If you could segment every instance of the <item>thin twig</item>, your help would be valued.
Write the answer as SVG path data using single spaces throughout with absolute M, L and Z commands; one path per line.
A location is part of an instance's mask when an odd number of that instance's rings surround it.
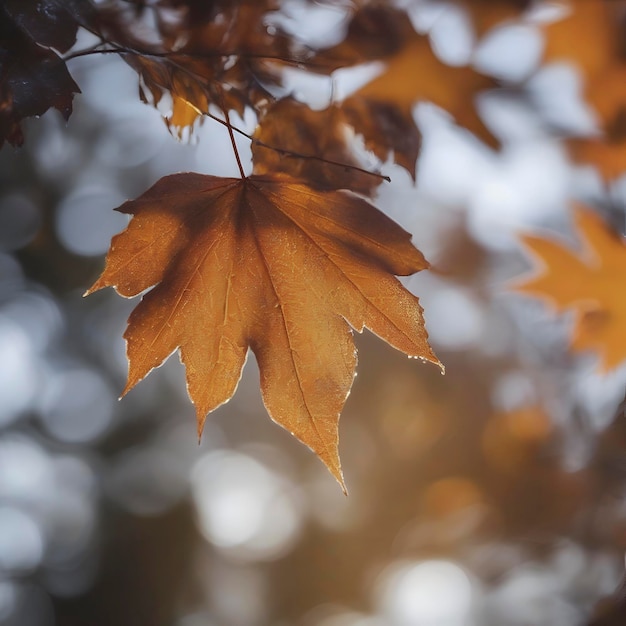
M 62 58 L 66 61 L 83 56 L 95 54 L 105 54 L 109 53 L 128 54 L 146 57 L 151 57 L 170 60 L 184 58 L 202 60 L 236 56 L 240 58 L 278 61 L 298 67 L 319 68 L 327 68 L 325 64 L 312 62 L 302 59 L 295 59 L 284 57 L 279 55 L 261 54 L 217 51 L 211 52 L 196 53 L 177 51 L 172 52 L 166 51 L 163 52 L 135 49 L 122 46 L 103 40 L 102 45 L 108 45 L 113 47 L 106 49 L 91 48 L 84 50 L 71 53 Z
M 267 148 L 287 157 L 315 160 L 346 169 L 350 169 L 378 178 L 387 182 L 391 182 L 390 176 L 371 171 L 354 165 L 332 160 L 312 154 L 306 154 L 286 149 L 276 147 L 257 139 L 252 135 L 231 124 L 229 129 L 249 139 L 252 143 Z M 228 128 L 230 126 L 222 119 L 206 111 L 204 115 Z
M 228 110 L 225 105 L 223 94 L 224 93 L 220 93 L 220 104 L 224 117 L 224 121 L 228 131 L 231 143 L 236 160 L 240 173 L 242 179 L 246 177 L 241 161 L 233 131 L 233 127 L 230 122 Z
M 334 166 L 352 170 L 390 182 L 391 177 L 353 165 L 332 160 L 312 154 L 306 154 L 273 146 L 261 141 L 230 123 L 227 110 L 222 100 L 220 107 L 226 119 L 222 119 L 208 112 L 202 114 L 223 125 L 228 129 L 237 162 L 242 178 L 246 177 L 244 171 L 236 145 L 233 133 L 235 132 L 249 139 L 252 143 L 275 151 L 281 155 L 296 158 L 320 161 Z M 119 46 L 118 47 L 100 50 L 93 48 L 76 52 L 66 56 L 64 60 L 95 54 L 133 54 L 139 56 L 150 56 L 168 59 L 172 65 L 189 76 L 196 80 L 206 80 L 206 78 L 172 60 L 172 56 L 186 56 L 178 53 L 161 53 L 143 52 Z M 170 90 L 167 86 L 159 85 L 164 89 Z M 222 53 L 220 56 L 229 56 Z
M 91 48 L 70 53 L 63 57 L 64 61 L 74 60 L 73 59 L 92 55 L 97 54 L 119 54 L 127 51 L 120 49 L 115 48 L 113 49 L 97 49 L 101 45 L 107 45 L 101 43 Z

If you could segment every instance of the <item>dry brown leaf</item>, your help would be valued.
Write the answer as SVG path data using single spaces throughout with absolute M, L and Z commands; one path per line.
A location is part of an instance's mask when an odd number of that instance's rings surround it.
M 84 25 L 93 12 L 93 8 L 90 4 L 76 0 L 3 0 L 2 5 L 2 20 L 9 19 L 33 42 L 40 46 L 57 50 L 64 53 L 72 47 L 76 40 L 76 35 L 79 24 Z
M 414 175 L 420 143 L 420 134 L 414 122 L 412 113 L 414 105 L 422 101 L 431 102 L 449 112 L 459 124 L 472 132 L 491 147 L 499 147 L 499 142 L 483 123 L 476 110 L 474 100 L 477 94 L 496 85 L 492 79 L 479 74 L 469 67 L 453 67 L 445 64 L 433 53 L 427 36 L 419 34 L 414 30 L 406 13 L 384 6 L 364 7 L 357 12 L 349 26 L 345 40 L 333 48 L 323 51 L 316 59 L 317 63 L 327 62 L 331 69 L 372 60 L 383 60 L 387 65 L 382 73 L 346 99 L 342 105 L 355 130 L 364 136 L 367 147 L 381 158 L 385 158 L 391 149 L 394 153 L 394 160 Z
M 610 70 L 619 59 L 622 46 L 619 34 L 621 32 L 619 14 L 621 10 L 620 3 L 604 0 L 593 1 L 583 0 L 562 3 L 570 11 L 564 18 L 544 26 L 545 38 L 544 61 L 550 62 L 561 61 L 569 61 L 577 67 L 585 79 L 592 80 Z M 587 92 L 591 92 L 591 86 L 588 86 Z
M 454 2 L 467 11 L 470 16 L 474 29 L 479 38 L 495 27 L 520 17 L 531 5 L 533 0 L 456 0 Z
M 169 24 L 163 19 L 160 46 L 134 43 L 133 52 L 123 53 L 123 57 L 140 76 L 140 91 L 143 99 L 157 105 L 166 93 L 172 94 L 172 108 L 165 116 L 169 128 L 179 135 L 210 109 L 211 104 L 222 110 L 235 111 L 242 117 L 247 106 L 258 110 L 273 98 L 263 85 L 280 83 L 278 67 L 291 57 L 291 40 L 280 32 L 268 30 L 265 19 L 277 6 L 273 0 L 240 0 L 235 2 L 221 2 L 212 7 L 191 6 L 192 10 L 185 20 Z
M 172 56 L 164 59 L 147 56 L 131 55 L 122 55 L 128 64 L 135 69 L 141 78 L 140 95 L 143 101 L 158 106 L 165 93 L 169 92 L 171 96 L 171 110 L 164 113 L 164 118 L 171 131 L 180 137 L 184 128 L 193 125 L 196 120 L 208 111 L 210 92 L 207 86 L 214 78 L 211 72 L 211 68 L 202 63 L 197 63 L 187 58 L 183 58 L 184 66 L 177 66 L 177 56 Z
M 413 175 L 417 153 L 413 146 L 419 146 L 419 132 L 413 121 L 412 110 L 417 102 L 428 101 L 442 108 L 451 114 L 458 124 L 468 129 L 491 147 L 498 147 L 499 143 L 483 123 L 476 110 L 474 100 L 477 93 L 496 85 L 493 81 L 466 67 L 461 68 L 445 65 L 433 53 L 427 37 L 415 33 L 400 53 L 390 59 L 385 72 L 367 84 L 347 99 L 344 104 L 348 112 L 358 110 L 364 101 L 370 109 L 390 112 L 371 117 L 372 124 L 379 119 L 375 134 L 367 134 L 367 129 L 357 126 L 355 130 L 364 134 L 367 146 L 371 148 L 373 143 L 388 147 L 390 137 L 403 136 L 396 130 L 391 136 L 382 120 L 386 120 L 389 127 L 398 129 L 402 127 L 396 120 L 412 121 L 406 127 L 403 142 L 412 139 L 408 150 L 401 142 L 394 142 L 395 160 Z
M 599 137 L 583 137 L 567 141 L 574 160 L 583 163 L 590 163 L 596 166 L 605 179 L 609 180 L 621 175 L 626 167 L 626 74 L 626 59 L 624 43 L 625 6 L 623 2 L 575 0 L 570 4 L 571 13 L 563 19 L 545 27 L 546 41 L 544 60 L 548 62 L 570 62 L 581 73 L 584 81 L 584 97 L 598 115 L 601 132 Z
M 626 113 L 626 108 L 620 111 L 607 131 L 604 136 L 584 138 L 573 138 L 566 141 L 573 160 L 580 164 L 590 164 L 596 167 L 598 171 L 607 182 L 622 176 L 626 170 L 626 134 L 623 127 L 624 117 Z
M 626 358 L 626 296 L 623 289 L 623 280 L 626 273 L 626 247 L 622 238 L 609 228 L 598 215 L 589 209 L 578 207 L 574 214 L 576 226 L 584 245 L 583 250 L 575 251 L 553 240 L 533 235 L 523 235 L 522 241 L 532 257 L 540 263 L 540 272 L 513 287 L 518 291 L 546 299 L 559 311 L 572 310 L 575 314 L 575 323 L 572 335 L 571 348 L 576 351 L 597 350 L 601 356 L 601 366 L 604 371 L 617 366 Z
M 72 111 L 73 96 L 80 91 L 70 74 L 64 61 L 55 51 L 44 46 L 48 44 L 57 46 L 61 49 L 67 49 L 72 45 L 78 24 L 70 19 L 67 8 L 54 6 L 48 2 L 36 3 L 32 0 L 22 2 L 12 1 L 0 4 L 0 149 L 6 140 L 13 145 L 20 146 L 24 140 L 21 123 L 24 118 L 41 115 L 51 108 L 56 108 L 67 121 Z M 33 36 L 40 36 L 42 41 L 34 40 Z M 65 20 L 65 27 L 61 28 L 60 23 Z
M 164 177 L 137 200 L 127 202 L 118 209 L 134 216 L 126 230 L 113 238 L 104 272 L 88 293 L 112 285 L 122 296 L 133 297 L 152 287 L 132 313 L 125 333 L 130 372 L 124 394 L 178 348 L 185 367 L 189 394 L 195 406 L 200 433 L 207 414 L 228 400 L 235 391 L 249 346 L 258 359 L 263 399 L 271 417 L 316 452 L 343 487 L 343 481 L 338 454 L 338 418 L 353 381 L 356 359 L 350 326 L 360 332 L 365 327 L 408 355 L 438 363 L 428 344 L 419 302 L 393 275 L 408 275 L 428 267 L 421 253 L 411 245 L 409 234 L 364 200 L 346 192 L 317 192 L 283 175 L 253 176 L 244 179 L 224 178 L 188 173 Z
M 416 102 L 429 101 L 451 113 L 458 123 L 472 132 L 492 147 L 497 147 L 498 143 L 491 133 L 485 126 L 475 109 L 474 98 L 478 92 L 495 86 L 493 80 L 479 74 L 467 67 L 454 67 L 443 64 L 433 52 L 427 37 L 414 33 L 400 52 L 390 59 L 385 72 L 355 93 L 351 98 L 361 98 L 373 101 L 394 103 L 399 110 L 408 115 Z
M 386 160 L 389 153 L 393 152 L 395 162 L 406 169 L 415 180 L 416 163 L 421 147 L 421 134 L 415 125 L 411 109 L 400 108 L 391 102 L 385 102 L 375 99 L 363 98 L 357 95 L 344 101 L 341 106 L 342 115 L 363 138 L 366 148 L 372 152 L 382 161 Z
M 255 132 L 252 147 L 254 173 L 260 175 L 275 172 L 284 172 L 320 190 L 347 189 L 370 196 L 383 179 L 355 168 L 362 168 L 363 164 L 358 161 L 350 144 L 352 130 L 346 121 L 344 113 L 340 107 L 332 106 L 320 111 L 314 111 L 305 104 L 290 98 L 283 98 L 271 107 L 261 119 Z

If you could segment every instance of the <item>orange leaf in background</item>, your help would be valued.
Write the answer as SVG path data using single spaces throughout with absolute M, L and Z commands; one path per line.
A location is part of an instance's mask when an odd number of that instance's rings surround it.
M 512 410 L 495 412 L 487 423 L 482 435 L 482 446 L 485 457 L 490 466 L 500 474 L 520 472 L 520 467 L 524 465 L 540 445 L 545 442 L 552 432 L 553 428 L 550 418 L 543 407 L 539 405 L 524 405 Z
M 519 18 L 531 5 L 533 0 L 455 0 L 455 3 L 467 11 L 470 16 L 474 30 L 479 38 L 495 27 L 514 19 Z
M 568 148 L 574 162 L 581 164 L 589 164 L 595 166 L 604 180 L 611 181 L 622 176 L 626 170 L 626 134 L 623 127 L 626 110 L 626 106 L 619 114 L 604 136 L 585 138 L 575 138 L 567 140 Z M 615 131 L 612 129 L 620 129 Z
M 566 17 L 545 27 L 546 41 L 544 62 L 569 62 L 583 75 L 585 100 L 592 106 L 599 119 L 601 134 L 597 136 L 576 138 L 567 141 L 575 162 L 594 164 L 607 181 L 620 176 L 626 168 L 626 65 L 624 51 L 624 3 L 602 0 L 590 2 L 586 0 L 575 0 L 570 3 L 571 11 Z
M 473 133 L 493 149 L 499 147 L 499 142 L 485 125 L 476 111 L 475 98 L 479 92 L 496 86 L 494 80 L 481 75 L 468 67 L 453 67 L 441 62 L 435 55 L 426 36 L 414 33 L 400 53 L 389 59 L 385 72 L 357 91 L 343 103 L 348 112 L 357 110 L 363 101 L 371 109 L 379 111 L 383 114 L 371 117 L 372 124 L 377 123 L 376 132 L 364 134 L 366 146 L 378 145 L 395 151 L 394 159 L 414 175 L 417 152 L 403 150 L 406 134 L 414 138 L 410 146 L 419 146 L 419 132 L 413 120 L 413 106 L 419 102 L 431 102 L 449 112 L 458 124 Z M 398 127 L 397 119 L 412 121 L 403 134 L 396 132 L 389 134 L 387 124 L 394 129 Z M 390 142 L 390 138 L 399 137 L 399 141 Z
M 626 247 L 622 238 L 607 226 L 600 217 L 589 209 L 577 208 L 574 214 L 576 225 L 584 245 L 582 251 L 576 252 L 553 240 L 531 235 L 524 235 L 521 240 L 530 253 L 542 266 L 540 273 L 514 286 L 515 290 L 546 299 L 559 310 L 574 310 L 575 317 L 571 346 L 575 351 L 596 350 L 601 353 L 601 367 L 605 371 L 618 365 L 626 358 L 626 293 L 623 288 L 626 271 Z
M 118 210 L 134 216 L 126 230 L 113 238 L 104 272 L 88 293 L 112 285 L 122 295 L 130 298 L 152 287 L 132 313 L 125 333 L 130 372 L 124 394 L 178 349 L 185 367 L 189 394 L 195 405 L 200 433 L 207 414 L 231 398 L 237 386 L 249 347 L 254 351 L 259 365 L 263 399 L 270 417 L 311 448 L 322 460 L 343 487 L 338 451 L 338 418 L 354 379 L 356 356 L 350 326 L 360 332 L 365 326 L 407 355 L 439 363 L 429 347 L 419 302 L 393 275 L 408 275 L 428 267 L 421 253 L 410 243 L 410 235 L 370 204 L 348 192 L 317 192 L 283 175 L 224 178 L 188 173 L 164 177 L 138 199 L 124 203 Z
M 345 100 L 341 105 L 356 131 L 364 136 L 366 146 L 381 158 L 385 158 L 390 151 L 394 151 L 394 161 L 414 175 L 420 143 L 420 135 L 413 119 L 413 106 L 419 102 L 428 101 L 444 109 L 452 115 L 458 124 L 468 129 L 491 147 L 499 147 L 499 142 L 483 123 L 475 108 L 474 98 L 479 92 L 496 86 L 495 81 L 476 72 L 468 67 L 453 67 L 445 64 L 433 53 L 428 37 L 415 31 L 406 13 L 386 7 L 365 7 L 357 12 L 349 26 L 345 40 L 333 48 L 321 52 L 316 59 L 317 63 L 328 62 L 332 69 L 372 60 L 382 60 L 387 64 L 384 71 Z
M 572 62 L 586 80 L 593 80 L 601 74 L 612 69 L 615 64 L 620 61 L 620 21 L 618 20 L 619 2 L 603 0 L 575 0 L 559 3 L 570 10 L 563 18 L 544 26 L 545 37 L 544 62 Z

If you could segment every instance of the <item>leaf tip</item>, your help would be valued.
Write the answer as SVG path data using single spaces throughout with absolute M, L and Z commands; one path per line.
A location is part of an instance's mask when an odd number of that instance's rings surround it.
M 99 277 L 94 284 L 85 291 L 82 295 L 82 297 L 86 297 L 103 288 L 107 286 L 102 280 L 102 277 Z
M 318 455 L 331 474 L 339 484 L 345 496 L 348 496 L 348 492 L 342 470 L 338 452 L 336 451 L 334 455 L 330 458 L 318 454 Z
M 127 382 L 118 399 L 120 400 L 124 398 L 128 393 L 136 384 L 139 381 L 133 380 L 129 378 Z
M 417 354 L 409 353 L 407 355 L 409 359 L 417 359 L 423 363 L 431 363 L 439 368 L 441 374 L 445 376 L 445 366 L 434 353 L 429 344 L 426 342 L 426 348 L 418 353 Z
M 349 494 L 346 486 L 344 481 L 343 480 L 340 484 L 344 496 L 348 498 Z
M 343 474 L 343 472 L 339 464 L 335 468 L 331 467 L 327 465 L 329 470 L 341 488 L 343 493 L 346 497 L 349 495 Z
M 198 445 L 200 445 L 201 444 L 202 436 L 206 419 L 206 415 L 199 415 L 198 413 L 197 418 L 197 427 Z

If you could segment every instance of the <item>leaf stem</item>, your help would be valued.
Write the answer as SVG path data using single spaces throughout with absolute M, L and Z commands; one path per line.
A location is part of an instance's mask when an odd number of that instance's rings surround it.
M 223 96 L 223 92 L 220 92 L 220 106 L 222 110 L 224 117 L 224 121 L 228 131 L 231 143 L 238 167 L 242 179 L 246 177 L 242 164 L 233 131 L 233 127 L 230 121 L 229 116 L 228 110 L 225 105 Z

